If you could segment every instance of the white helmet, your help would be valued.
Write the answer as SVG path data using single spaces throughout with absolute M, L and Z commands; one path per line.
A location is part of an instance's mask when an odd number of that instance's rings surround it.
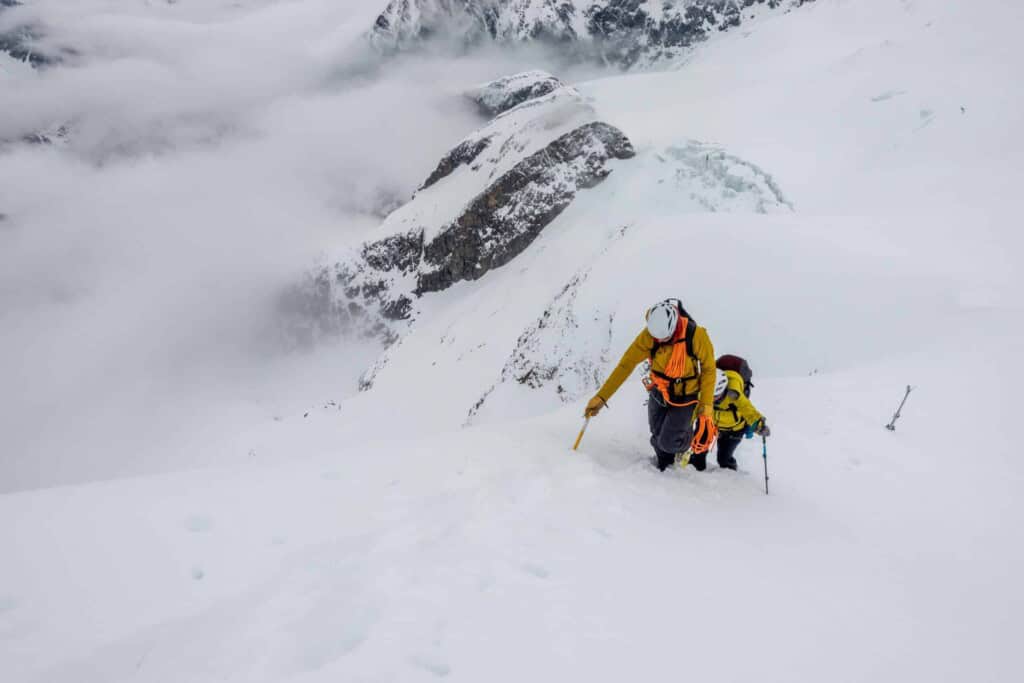
M 670 301 L 666 300 L 657 304 L 648 311 L 647 316 L 647 328 L 650 333 L 656 340 L 663 341 L 671 338 L 675 333 L 679 318 L 678 308 Z
M 716 381 L 714 393 L 714 396 L 716 400 L 720 399 L 725 393 L 728 387 L 728 378 L 723 370 L 719 369 L 716 372 Z

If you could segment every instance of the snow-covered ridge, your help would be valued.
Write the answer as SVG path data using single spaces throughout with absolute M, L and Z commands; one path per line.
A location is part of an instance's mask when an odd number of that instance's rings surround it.
M 436 37 L 453 38 L 467 45 L 488 41 L 503 43 L 541 42 L 558 45 L 580 55 L 627 67 L 673 57 L 714 32 L 738 26 L 758 8 L 794 8 L 812 0 L 391 0 L 370 31 L 369 39 L 376 48 L 385 52 L 399 51 Z
M 469 90 L 466 95 L 477 103 L 481 110 L 488 116 L 497 116 L 528 100 L 539 98 L 563 86 L 559 80 L 547 72 L 534 70 L 498 79 Z
M 387 217 L 376 238 L 362 245 L 359 251 L 318 272 L 300 292 L 290 297 L 287 306 L 304 321 L 315 320 L 316 334 L 352 331 L 393 342 L 398 334 L 396 324 L 414 317 L 414 300 L 427 293 L 442 291 L 460 281 L 475 280 L 516 258 L 572 202 L 579 190 L 594 187 L 611 173 L 610 161 L 635 156 L 631 142 L 616 128 L 598 120 L 593 109 L 575 89 L 559 84 L 546 94 L 523 101 L 500 115 L 456 145 L 440 162 L 410 202 Z M 520 100 L 523 82 L 543 85 L 525 87 L 528 92 L 542 92 L 555 80 L 543 73 L 530 73 L 502 81 L 476 90 L 487 93 L 491 102 L 511 100 L 494 95 L 501 90 Z

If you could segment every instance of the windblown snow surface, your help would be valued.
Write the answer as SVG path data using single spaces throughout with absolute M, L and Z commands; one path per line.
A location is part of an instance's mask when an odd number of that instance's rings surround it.
M 1012 1 L 820 0 L 707 41 L 679 69 L 573 83 L 601 118 L 629 135 L 638 153 L 577 199 L 511 264 L 421 300 L 419 318 L 374 365 L 371 390 L 356 394 L 354 370 L 374 357 L 346 342 L 273 364 L 273 378 L 242 362 L 234 392 L 200 393 L 202 410 L 231 416 L 194 426 L 181 391 L 157 407 L 180 420 L 126 446 L 111 430 L 75 430 L 93 467 L 58 468 L 75 458 L 76 444 L 60 437 L 70 418 L 51 417 L 42 449 L 23 436 L 4 447 L 0 504 L 0 680 L 7 681 L 784 681 L 1021 681 L 1024 472 L 1016 436 L 1015 391 L 1022 384 L 1021 235 L 1021 7 Z M 151 211 L 196 220 L 211 240 L 240 215 L 221 211 L 207 224 L 189 202 L 216 209 L 233 203 L 249 184 L 256 228 L 274 198 L 286 198 L 323 240 L 335 196 L 325 197 L 332 127 L 351 102 L 272 86 L 279 104 L 267 108 L 258 78 L 238 107 L 261 112 L 236 141 L 204 152 L 191 137 L 177 150 L 83 162 L 81 149 L 14 149 L 0 156 L 0 259 L 6 302 L 14 302 L 28 239 L 21 230 L 55 215 L 63 192 L 82 221 L 122 211 L 114 188 L 143 193 Z M 650 465 L 640 382 L 627 382 L 572 452 L 583 404 L 640 328 L 646 305 L 676 295 L 708 329 L 718 351 L 747 355 L 758 373 L 754 400 L 769 418 L 770 495 L 765 496 L 761 442 L 745 441 L 738 453 L 741 471 L 655 471 Z M 21 299 L 1 317 L 4 354 L 4 418 L 18 435 L 35 416 L 13 397 L 35 395 L 29 381 L 56 348 Z M 330 14 L 323 2 L 291 22 L 288 2 L 219 7 L 213 35 L 246 32 L 245 52 L 269 45 L 281 60 Z M 188 2 L 145 11 L 155 43 L 193 66 L 207 31 L 184 31 L 216 9 Z M 278 167 L 232 179 L 225 205 L 216 194 L 228 171 L 248 168 L 273 147 L 260 143 L 288 117 L 308 117 L 315 134 L 271 138 L 309 147 Z M 460 112 L 440 143 L 424 134 L 425 151 L 392 159 L 406 189 L 473 126 Z M 0 90 L 45 99 L 95 64 L 0 76 Z M 86 368 L 51 386 L 60 390 L 93 377 L 95 336 L 84 335 L 77 356 L 52 359 L 57 368 Z M 239 259 L 305 258 L 282 250 L 276 232 L 232 253 Z M 78 27 L 82 35 L 115 34 L 136 24 L 108 13 Z M 215 170 L 194 186 L 181 181 L 194 155 L 208 155 Z M 136 392 L 111 397 L 100 382 L 88 385 L 105 407 L 134 404 Z M 87 315 L 84 319 L 45 315 L 59 333 L 90 330 Z M 894 433 L 883 429 L 909 383 L 915 387 Z M 84 193 L 45 171 L 77 177 L 93 162 Z M 321 41 L 303 59 L 328 63 Z

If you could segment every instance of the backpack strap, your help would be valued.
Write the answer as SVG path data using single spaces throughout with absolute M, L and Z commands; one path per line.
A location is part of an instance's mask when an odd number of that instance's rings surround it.
M 687 344 L 686 349 L 689 356 L 693 358 L 693 341 L 697 327 L 697 325 L 692 318 L 687 317 L 687 325 L 684 334 L 684 342 Z

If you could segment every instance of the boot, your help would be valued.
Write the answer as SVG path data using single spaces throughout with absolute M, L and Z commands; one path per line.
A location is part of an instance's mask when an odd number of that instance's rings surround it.
M 674 464 L 676 455 L 659 451 L 657 453 L 657 466 L 659 470 L 663 472 Z

